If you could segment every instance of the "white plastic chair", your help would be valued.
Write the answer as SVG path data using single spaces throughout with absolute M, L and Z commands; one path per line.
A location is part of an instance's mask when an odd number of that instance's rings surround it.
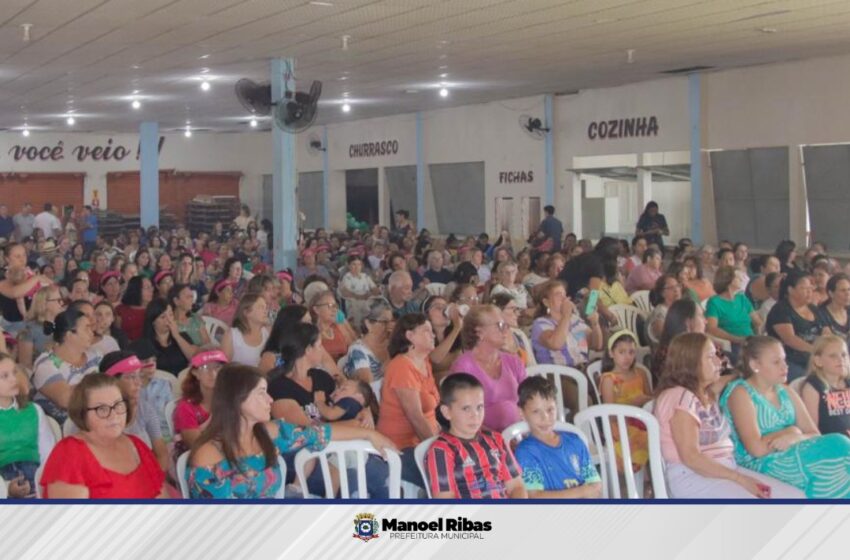
M 8 492 L 7 483 L 1 476 L 0 479 L 0 500 L 3 500 L 8 498 Z
M 584 373 L 574 368 L 565 366 L 546 364 L 541 364 L 527 368 L 527 375 L 532 376 L 537 375 L 547 377 L 552 373 L 553 381 L 556 391 L 556 398 L 559 409 L 558 420 L 565 421 L 570 411 L 565 405 L 562 389 L 563 385 L 562 381 L 564 377 L 574 380 L 577 386 L 578 398 L 578 411 L 585 410 L 588 406 L 588 383 L 587 378 Z
M 599 382 L 602 372 L 602 360 L 598 360 L 588 365 L 586 370 L 590 385 L 597 403 L 602 405 L 601 396 L 601 392 L 599 386 Z M 636 360 L 635 367 L 639 369 L 644 374 L 646 381 L 648 390 L 651 392 L 653 389 L 653 385 L 652 376 L 650 370 L 639 361 L 641 360 Z
M 209 316 L 201 316 L 211 340 L 212 340 L 220 344 L 221 338 L 228 327 L 223 321 Z
M 368 499 L 368 490 L 366 480 L 366 461 L 369 455 L 382 455 L 370 443 L 364 440 L 351 440 L 330 442 L 327 447 L 321 451 L 300 450 L 295 457 L 296 476 L 304 498 L 309 498 L 307 487 L 307 477 L 305 473 L 305 465 L 312 460 L 317 459 L 323 476 L 326 498 L 334 499 L 330 472 L 331 456 L 336 459 L 336 465 L 339 471 L 340 491 L 340 499 L 347 499 L 351 498 L 351 491 L 346 474 L 347 468 L 347 453 L 356 454 L 357 486 L 359 499 Z M 389 499 L 400 499 L 401 473 L 401 461 L 399 455 L 394 451 L 386 449 L 386 459 L 389 465 L 389 477 L 388 481 Z
M 185 379 L 189 374 L 190 368 L 185 369 L 180 371 L 176 379 L 175 385 L 173 387 L 173 394 L 175 400 L 179 400 L 182 396 L 182 386 Z M 170 373 L 167 375 L 171 375 Z
M 172 436 L 172 437 L 176 436 L 174 428 L 174 423 L 173 416 L 178 400 L 173 400 L 165 404 L 164 411 L 169 432 Z
M 188 459 L 191 452 L 187 451 L 180 455 L 176 463 L 176 470 L 180 491 L 183 499 L 191 499 L 189 490 L 188 481 L 186 474 L 188 466 Z M 279 489 L 275 495 L 275 499 L 285 499 L 287 467 L 283 458 L 278 455 L 277 460 L 281 475 L 281 484 Z
M 419 443 L 414 449 L 414 458 L 425 485 L 426 494 L 429 499 L 432 498 L 430 483 L 425 463 L 425 459 L 428 451 L 433 443 L 437 438 L 437 436 L 433 436 Z
M 508 444 L 521 441 L 531 431 L 527 422 L 522 421 L 513 424 L 509 426 L 502 431 L 503 440 Z M 570 432 L 578 435 L 586 446 L 589 446 L 587 435 L 571 423 L 560 421 L 556 421 L 554 429 L 557 431 Z
M 631 418 L 641 421 L 646 427 L 648 439 L 649 465 L 654 498 L 664 499 L 668 497 L 664 478 L 663 463 L 660 446 L 660 430 L 658 422 L 652 414 L 641 408 L 625 405 L 604 404 L 592 406 L 580 412 L 575 416 L 574 423 L 588 435 L 599 455 L 603 485 L 603 498 L 622 498 L 619 481 L 613 433 L 610 422 L 615 422 L 618 428 L 624 468 L 622 473 L 626 484 L 626 499 L 637 499 L 643 496 L 640 473 L 634 473 L 631 468 L 631 451 L 627 433 L 626 419 Z
M 177 393 L 182 392 L 180 388 L 180 383 L 177 377 L 169 372 L 161 370 L 155 370 L 154 378 L 158 378 L 163 379 L 169 382 L 171 386 L 172 395 L 176 395 Z
M 63 436 L 67 436 L 79 432 L 75 425 L 71 419 L 72 418 L 67 418 L 62 426 L 62 432 Z
M 631 294 L 631 299 L 635 307 L 642 311 L 646 313 L 650 313 L 653 307 L 650 302 L 649 295 L 649 290 L 640 290 Z
M 806 379 L 805 375 L 796 379 L 788 383 L 788 387 L 801 396 L 802 389 Z
M 39 499 L 43 499 L 43 493 L 41 485 L 41 480 L 45 463 L 46 463 L 46 460 L 43 460 L 37 469 L 34 478 L 36 498 Z
M 648 314 L 637 307 L 627 305 L 618 304 L 607 307 L 616 317 L 619 325 L 630 330 L 637 336 L 639 333 L 639 318 L 646 322 Z
M 383 377 L 382 379 L 377 380 L 370 383 L 370 387 L 371 387 L 377 403 L 380 404 L 381 398 L 381 393 L 383 381 Z
M 431 282 L 425 286 L 426 289 L 429 295 L 436 296 L 444 296 L 446 288 L 446 284 L 444 283 Z
M 55 441 L 58 442 L 63 438 L 63 432 L 57 420 L 52 417 L 45 414 L 44 417 L 48 425 L 53 433 L 55 437 Z

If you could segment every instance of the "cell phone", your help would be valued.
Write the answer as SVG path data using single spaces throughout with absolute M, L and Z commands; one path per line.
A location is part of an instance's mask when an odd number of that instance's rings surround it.
M 589 316 L 596 312 L 599 296 L 598 290 L 590 290 L 585 307 L 585 316 Z

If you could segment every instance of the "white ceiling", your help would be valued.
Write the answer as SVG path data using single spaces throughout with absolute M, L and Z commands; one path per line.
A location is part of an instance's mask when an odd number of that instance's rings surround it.
M 664 70 L 701 65 L 724 68 L 850 52 L 850 1 L 834 0 L 329 0 L 334 6 L 316 6 L 305 0 L 0 0 L 0 128 L 21 129 L 25 121 L 31 130 L 66 130 L 65 115 L 73 108 L 79 130 L 134 132 L 142 120 L 158 120 L 162 131 L 185 126 L 222 131 L 245 130 L 248 115 L 235 98 L 233 85 L 240 76 L 268 81 L 268 58 L 294 56 L 300 86 L 315 78 L 325 82 L 319 122 L 334 122 L 550 92 L 563 92 L 658 78 Z M 344 91 L 349 93 L 353 110 L 346 115 L 339 111 Z M 207 93 L 200 90 L 200 75 L 206 67 L 212 88 Z M 443 72 L 451 94 L 446 100 L 437 95 Z M 129 107 L 134 89 L 144 105 L 136 112 Z M 23 42 L 23 23 L 32 23 L 31 41 Z M 634 63 L 626 64 L 626 49 L 634 49 Z M 348 50 L 342 50 L 342 35 L 350 35 Z

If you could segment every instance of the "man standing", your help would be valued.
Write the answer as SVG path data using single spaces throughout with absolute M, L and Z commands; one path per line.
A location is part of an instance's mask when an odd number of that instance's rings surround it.
M 8 207 L 4 204 L 0 204 L 0 238 L 10 241 L 12 238 L 15 228 L 13 219 L 8 213 Z
M 20 241 L 27 237 L 32 236 L 34 227 L 34 216 L 32 213 L 32 206 L 29 202 L 23 203 L 22 211 L 14 216 L 13 220 L 16 231 L 16 240 Z
M 86 205 L 83 209 L 82 218 L 80 222 L 81 234 L 81 239 L 85 247 L 86 253 L 90 253 L 95 247 L 98 234 L 98 217 L 93 213 L 92 206 Z
M 562 222 L 554 217 L 555 209 L 553 205 L 546 205 L 544 209 L 545 216 L 538 229 L 535 241 L 535 245 L 539 250 L 547 252 L 554 251 L 560 251 L 563 232 Z
M 42 230 L 45 239 L 52 238 L 58 238 L 62 232 L 62 225 L 59 219 L 53 212 L 54 207 L 53 207 L 52 203 L 45 203 L 43 212 L 35 216 L 33 223 L 34 227 Z

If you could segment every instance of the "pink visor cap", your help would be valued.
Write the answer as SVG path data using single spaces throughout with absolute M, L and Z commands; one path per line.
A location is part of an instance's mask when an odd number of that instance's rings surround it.
M 227 357 L 222 350 L 209 350 L 197 354 L 192 358 L 190 363 L 192 367 L 200 367 L 212 363 L 230 363 Z

